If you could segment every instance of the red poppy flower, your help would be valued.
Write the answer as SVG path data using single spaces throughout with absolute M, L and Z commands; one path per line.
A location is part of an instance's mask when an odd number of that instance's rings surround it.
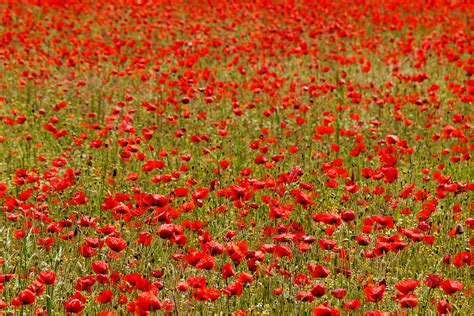
M 99 312 L 98 316 L 118 316 L 118 314 L 114 312 L 110 311 L 104 311 L 100 313 Z
M 57 277 L 54 271 L 45 271 L 41 272 L 38 278 L 39 281 L 46 285 L 51 285 L 57 283 L 58 281 Z
M 319 245 L 322 250 L 331 250 L 335 248 L 337 244 L 337 242 L 333 240 L 327 239 L 321 238 L 323 239 L 319 239 L 318 242 Z
M 345 311 L 349 311 L 358 309 L 361 305 L 361 301 L 357 299 L 353 299 L 355 300 L 346 301 L 344 304 L 344 309 Z
M 153 206 L 162 207 L 166 206 L 169 202 L 169 200 L 166 196 L 158 194 L 147 194 L 144 200 L 148 205 Z
M 136 298 L 133 302 L 134 310 L 137 314 L 141 315 L 143 314 L 147 315 L 151 312 L 158 310 L 163 309 L 163 305 L 158 299 L 156 295 L 153 291 L 146 291 L 139 294 L 138 294 L 137 300 Z
M 83 276 L 85 277 L 80 277 L 76 282 L 75 289 L 78 291 L 86 291 L 90 292 L 92 289 L 92 287 L 95 283 L 97 279 L 96 276 Z
M 226 245 L 226 249 L 225 251 L 228 256 L 237 264 L 239 264 L 244 258 L 246 254 L 247 248 L 247 243 L 244 241 L 240 241 L 238 242 L 230 242 Z
M 105 242 L 110 249 L 114 251 L 119 252 L 123 251 L 127 246 L 127 244 L 122 238 L 116 237 L 107 237 L 105 241 Z
M 176 289 L 177 289 L 182 292 L 186 292 L 189 288 L 189 287 L 188 283 L 184 282 L 180 282 L 176 285 Z
M 310 264 L 308 264 L 308 269 L 310 272 L 312 277 L 315 278 L 325 278 L 330 274 L 330 270 L 324 266 L 323 265 L 319 265 L 313 266 Z
M 224 279 L 228 278 L 235 275 L 235 272 L 230 263 L 225 263 L 222 267 L 222 272 L 221 274 Z
M 395 287 L 398 289 L 400 293 L 404 295 L 409 293 L 415 290 L 419 283 L 419 280 L 406 280 L 396 284 L 395 283 Z
M 326 289 L 324 285 L 320 284 L 314 284 L 312 288 L 311 287 L 311 292 L 313 296 L 317 297 L 321 297 L 325 295 L 326 293 Z
M 241 283 L 239 282 L 235 282 L 230 284 L 221 292 L 227 295 L 230 295 L 241 296 L 243 289 L 243 287 Z
M 78 246 L 78 250 L 79 254 L 86 258 L 90 258 L 94 256 L 99 252 L 86 244 L 85 244 L 83 245 Z
M 34 293 L 31 291 L 27 289 L 22 291 L 21 291 L 16 298 L 12 300 L 12 305 L 16 306 L 23 305 L 30 305 L 34 303 L 36 298 Z
M 16 274 L 0 274 L 0 283 L 4 283 L 8 282 L 17 276 Z
M 274 294 L 277 295 L 281 295 L 283 292 L 283 288 L 275 288 L 273 291 Z
M 310 293 L 312 292 L 302 291 L 298 291 L 296 295 L 296 299 L 297 301 L 308 302 L 313 302 L 314 300 L 314 296 Z
M 174 194 L 178 197 L 184 197 L 188 195 L 189 191 L 189 189 L 187 188 L 175 188 L 174 190 Z
M 79 293 L 77 293 L 72 296 L 71 296 L 69 300 L 64 302 L 64 307 L 66 311 L 66 312 L 73 313 L 80 313 L 83 309 L 86 302 L 86 298 Z
M 426 285 L 430 288 L 436 288 L 440 286 L 443 280 L 442 279 L 440 276 L 433 274 L 428 274 L 423 282 Z
M 95 297 L 95 301 L 99 303 L 107 303 L 111 301 L 112 301 L 114 294 L 111 290 L 106 290 L 102 292 Z
M 346 295 L 347 294 L 347 290 L 345 289 L 339 288 L 334 290 L 333 290 L 331 294 L 332 294 L 332 296 L 338 299 L 343 299 Z
M 439 300 L 437 304 L 437 308 L 439 315 L 447 315 L 451 313 L 452 309 L 452 307 L 450 303 L 446 300 Z
M 79 191 L 78 193 L 77 191 L 69 201 L 69 204 L 74 205 L 80 205 L 87 204 L 89 200 L 82 191 Z
M 297 285 L 301 286 L 302 285 L 306 285 L 310 284 L 310 281 L 307 275 L 303 274 L 299 274 L 295 276 L 293 280 L 294 284 Z
M 399 300 L 401 307 L 406 308 L 415 308 L 418 304 L 418 300 L 415 294 L 409 294 L 405 296 L 404 296 Z
M 108 274 L 108 265 L 106 262 L 102 261 L 96 261 L 92 262 L 92 270 L 97 274 Z
M 383 298 L 386 287 L 383 283 L 382 285 L 376 286 L 365 285 L 364 291 L 366 296 L 366 301 L 369 302 L 377 302 L 382 300 Z
M 213 256 L 205 254 L 203 254 L 195 266 L 198 269 L 202 269 L 209 270 L 215 268 L 216 266 Z
M 23 229 L 18 229 L 16 230 L 15 230 L 13 234 L 16 239 L 21 239 L 25 237 L 26 235 L 26 231 Z
M 313 316 L 339 316 L 340 314 L 339 310 L 335 308 L 331 308 L 325 304 L 321 304 L 313 308 Z
M 191 277 L 187 279 L 187 284 L 193 288 L 202 288 L 206 287 L 207 282 L 206 278 L 202 277 Z
M 449 279 L 447 280 L 446 280 L 441 283 L 441 287 L 446 294 L 451 295 L 452 295 L 457 292 L 462 290 L 464 286 L 465 285 L 461 282 L 455 281 Z

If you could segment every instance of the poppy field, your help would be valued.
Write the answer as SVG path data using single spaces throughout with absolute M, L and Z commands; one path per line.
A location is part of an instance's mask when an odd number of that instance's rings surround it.
M 473 1 L 422 0 L 256 1 L 119 1 L 1 0 L 0 9 L 0 315 L 464 315 L 473 314 L 474 142 L 474 5 Z

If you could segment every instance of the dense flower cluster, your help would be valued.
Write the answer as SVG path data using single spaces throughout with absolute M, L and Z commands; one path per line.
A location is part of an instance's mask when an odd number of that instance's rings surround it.
M 467 1 L 342 0 L 338 1 L 174 1 L 130 0 L 116 1 L 0 0 L 0 153 L 0 313 L 109 315 L 202 314 L 343 315 L 468 314 L 473 311 L 470 277 L 473 261 L 474 132 L 472 128 L 474 93 L 474 3 Z

